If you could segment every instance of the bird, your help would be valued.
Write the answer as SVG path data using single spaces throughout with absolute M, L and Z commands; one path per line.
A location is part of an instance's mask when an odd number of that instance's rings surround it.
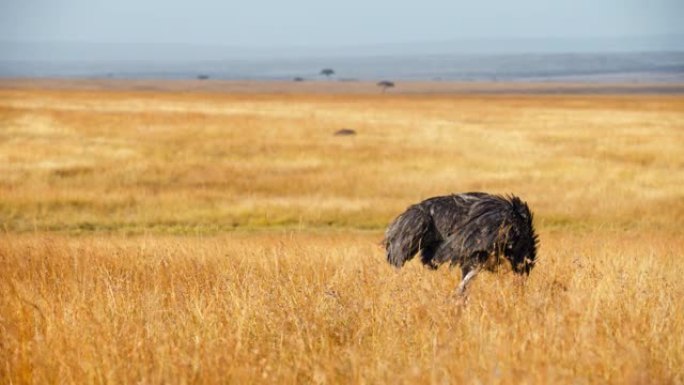
M 420 251 L 422 263 L 430 269 L 436 269 L 448 261 L 452 267 L 459 265 L 462 273 L 461 280 L 455 291 L 456 296 L 464 296 L 470 283 L 477 274 L 483 270 L 494 271 L 507 261 L 514 272 L 527 277 L 537 261 L 537 249 L 540 241 L 534 229 L 533 214 L 526 202 L 514 195 L 503 196 L 480 192 L 467 192 L 463 193 L 432 197 L 410 206 L 390 223 L 386 230 L 384 239 L 387 261 L 396 268 L 400 268 Z

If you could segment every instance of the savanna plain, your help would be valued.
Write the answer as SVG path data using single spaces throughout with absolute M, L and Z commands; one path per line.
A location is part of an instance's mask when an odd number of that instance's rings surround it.
M 398 89 L 385 93 L 229 92 L 22 88 L 0 87 L 0 384 L 612 384 L 684 384 L 684 97 L 677 95 L 400 94 Z M 527 280 L 521 281 L 506 269 L 476 277 L 466 304 L 451 297 L 461 273 L 446 267 L 432 272 L 413 261 L 397 272 L 386 263 L 382 242 L 384 226 L 409 205 L 427 197 L 469 191 L 519 194 L 532 208 L 540 238 L 539 261 Z M 333 136 L 342 127 L 357 131 L 353 136 Z

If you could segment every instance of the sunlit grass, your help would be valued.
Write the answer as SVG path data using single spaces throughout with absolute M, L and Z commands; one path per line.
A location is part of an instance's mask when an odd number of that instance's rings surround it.
M 622 96 L 523 97 L 327 95 L 323 96 L 207 95 L 4 91 L 0 104 L 1 138 L 0 212 L 9 231 L 60 230 L 70 231 L 85 226 L 110 232 L 118 229 L 162 229 L 168 226 L 215 228 L 312 227 L 379 228 L 409 203 L 436 194 L 474 190 L 519 194 L 531 202 L 541 221 L 557 221 L 632 224 L 636 212 L 640 222 L 671 223 L 672 216 L 650 208 L 673 207 L 681 213 L 684 159 L 683 100 L 678 97 Z M 358 131 L 355 137 L 335 137 L 331 133 L 344 126 Z
M 287 233 L 204 238 L 68 238 L 49 236 L 2 237 L 0 252 L 3 275 L 0 309 L 3 319 L 2 376 L 13 383 L 86 382 L 131 383 L 233 382 L 246 383 L 503 383 L 676 383 L 684 380 L 679 369 L 684 363 L 684 329 L 682 295 L 681 237 L 650 234 L 603 232 L 570 236 L 556 233 L 543 233 L 542 261 L 523 287 L 510 273 L 481 275 L 473 286 L 468 305 L 463 307 L 449 297 L 459 277 L 447 268 L 433 273 L 414 264 L 397 273 L 385 263 L 374 235 L 313 235 Z
M 684 239 L 684 99 L 678 96 L 602 96 L 240 95 L 86 91 L 0 91 L 0 383 L 285 383 L 434 384 L 681 383 L 684 363 L 683 253 Z M 540 261 L 526 283 L 507 272 L 478 275 L 466 307 L 449 297 L 459 278 L 457 270 L 430 271 L 413 262 L 397 273 L 386 262 L 380 242 L 385 225 L 408 205 L 429 196 L 473 190 L 518 194 L 531 204 L 541 238 Z M 333 137 L 340 127 L 357 130 L 356 137 Z

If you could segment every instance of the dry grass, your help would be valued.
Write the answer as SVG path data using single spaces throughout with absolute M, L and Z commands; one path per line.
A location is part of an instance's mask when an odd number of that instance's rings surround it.
M 684 236 L 684 98 L 673 96 L 562 96 L 238 95 L 85 91 L 0 90 L 0 253 L 0 383 L 471 383 L 684 383 L 684 282 Z M 459 275 L 453 270 L 428 271 L 413 263 L 397 273 L 386 264 L 379 243 L 384 225 L 408 204 L 429 196 L 471 189 L 522 195 L 536 212 L 542 242 L 540 263 L 525 284 L 506 273 L 481 275 L 474 284 L 469 303 L 464 307 L 448 299 Z M 359 131 L 356 137 L 336 137 L 331 134 L 343 126 Z

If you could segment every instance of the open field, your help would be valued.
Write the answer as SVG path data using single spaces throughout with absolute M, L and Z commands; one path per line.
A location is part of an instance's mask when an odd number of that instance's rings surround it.
M 531 384 L 684 383 L 684 251 L 684 97 L 673 95 L 392 94 L 303 92 L 228 93 L 0 87 L 0 379 L 0 383 L 321 383 Z M 480 275 L 475 282 L 465 307 L 448 297 L 460 277 L 456 270 L 427 271 L 414 262 L 398 273 L 386 264 L 380 243 L 384 226 L 408 205 L 429 196 L 472 190 L 520 194 L 532 207 L 541 241 L 540 262 L 524 284 L 507 272 Z M 341 127 L 357 130 L 355 137 L 332 136 Z
M 0 88 L 19 90 L 59 90 L 163 92 L 238 94 L 297 94 L 302 95 L 337 94 L 353 95 L 366 94 L 376 95 L 382 92 L 375 81 L 315 80 L 306 80 L 301 82 L 285 81 L 225 80 L 213 79 L 209 81 L 193 79 L 177 80 L 125 79 L 87 79 L 33 78 L 0 78 Z M 535 94 L 539 95 L 556 94 L 579 95 L 606 94 L 662 94 L 679 95 L 684 94 L 684 83 L 675 79 L 656 82 L 551 82 L 547 81 L 531 82 L 466 82 L 444 81 L 397 81 L 395 88 L 388 89 L 387 93 L 405 95 L 501 94 Z

